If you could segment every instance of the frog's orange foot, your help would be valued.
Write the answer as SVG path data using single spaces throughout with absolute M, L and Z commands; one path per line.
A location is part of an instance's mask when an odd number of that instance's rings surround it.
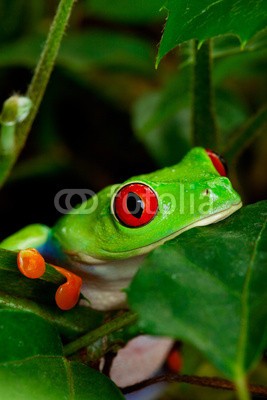
M 55 297 L 56 303 L 60 309 L 64 310 L 68 310 L 74 307 L 77 303 L 79 299 L 82 283 L 82 279 L 78 276 L 67 270 L 63 268 L 52 265 L 57 271 L 66 277 L 67 281 L 58 287 Z M 41 254 L 37 250 L 33 248 L 23 250 L 19 251 L 17 258 L 17 262 L 18 268 L 22 274 L 28 278 L 32 279 L 36 279 L 41 277 L 45 272 L 45 261 Z
M 45 263 L 44 259 L 41 255 L 36 249 L 32 248 L 30 248 L 23 250 L 19 251 L 17 258 L 17 262 L 18 268 L 22 274 L 28 278 L 32 279 L 36 279 L 41 277 L 45 272 L 46 266 L 45 268 Z
M 63 268 L 59 267 L 53 265 L 54 268 L 60 273 L 65 276 L 67 280 L 64 284 L 60 285 L 56 292 L 55 299 L 57 304 L 60 309 L 64 310 L 68 310 L 74 307 L 77 303 L 79 299 L 82 283 L 82 279 L 78 276 L 71 272 Z

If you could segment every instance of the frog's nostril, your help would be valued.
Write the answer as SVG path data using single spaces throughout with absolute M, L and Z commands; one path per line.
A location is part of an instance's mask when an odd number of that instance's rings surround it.
M 206 188 L 208 189 L 206 189 L 201 193 L 205 196 L 209 196 L 211 192 L 210 189 Z
M 208 198 L 209 201 L 213 201 L 217 200 L 218 197 L 216 193 L 216 189 L 215 191 L 211 190 L 213 189 L 207 188 L 202 192 L 202 196 Z

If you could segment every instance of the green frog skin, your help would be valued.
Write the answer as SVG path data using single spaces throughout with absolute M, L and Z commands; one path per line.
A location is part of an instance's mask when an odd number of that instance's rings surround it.
M 125 294 L 122 289 L 126 288 L 142 262 L 145 255 L 165 242 L 192 228 L 217 222 L 227 217 L 240 208 L 242 204 L 240 197 L 233 188 L 217 155 L 200 147 L 194 147 L 178 164 L 154 172 L 133 177 L 123 183 L 107 187 L 78 207 L 60 218 L 53 228 L 38 224 L 29 225 L 3 241 L 0 246 L 12 250 L 18 250 L 34 247 L 49 261 L 73 270 L 83 278 L 82 292 L 93 308 L 101 310 L 119 309 L 127 306 Z

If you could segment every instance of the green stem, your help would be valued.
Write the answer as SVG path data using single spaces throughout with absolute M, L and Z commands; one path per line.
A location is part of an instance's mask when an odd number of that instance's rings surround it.
M 13 151 L 15 143 L 15 125 L 10 125 L 2 124 L 1 131 L 1 153 L 3 153 L 3 155 L 9 154 Z
M 240 400 L 251 400 L 251 397 L 246 378 L 244 374 L 240 375 L 240 378 L 236 379 L 235 383 L 237 395 L 237 398 Z
M 199 47 L 199 41 L 194 41 L 194 56 L 193 79 L 193 103 L 192 126 L 192 142 L 194 146 L 203 146 L 207 148 L 211 148 L 214 150 L 218 150 L 218 135 L 214 110 L 214 97 L 211 73 L 212 67 L 211 50 L 211 40 L 207 40 Z
M 104 337 L 130 324 L 134 323 L 137 319 L 137 315 L 130 311 L 122 314 L 110 321 L 104 324 L 100 327 L 90 332 L 76 340 L 68 344 L 64 348 L 64 356 L 68 356 L 73 354 L 79 350 L 92 344 L 99 339 Z
M 34 75 L 27 91 L 27 95 L 32 101 L 33 105 L 28 117 L 22 123 L 17 125 L 16 134 L 16 146 L 12 154 L 8 157 L 1 157 L 0 184 L 1 186 L 7 178 L 21 151 L 25 143 L 35 118 L 45 91 L 54 66 L 55 60 L 57 56 L 61 41 L 71 13 L 75 0 L 61 0 L 52 24 L 43 50 L 38 63 L 35 69 Z

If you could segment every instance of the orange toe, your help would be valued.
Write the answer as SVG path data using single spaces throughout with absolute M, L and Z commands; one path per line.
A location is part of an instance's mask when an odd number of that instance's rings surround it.
M 32 248 L 30 248 L 23 250 L 19 251 L 17 258 L 17 262 L 18 268 L 22 274 L 28 278 L 32 279 L 36 279 L 41 277 L 45 272 L 46 267 L 45 266 L 45 262 L 43 257 L 42 256 L 36 249 Z
M 67 270 L 63 268 L 52 265 L 56 270 L 66 277 L 67 281 L 63 284 L 59 286 L 56 293 L 55 298 L 57 304 L 60 309 L 64 310 L 68 310 L 74 307 L 77 303 L 79 299 L 82 283 L 82 279 L 78 276 Z

